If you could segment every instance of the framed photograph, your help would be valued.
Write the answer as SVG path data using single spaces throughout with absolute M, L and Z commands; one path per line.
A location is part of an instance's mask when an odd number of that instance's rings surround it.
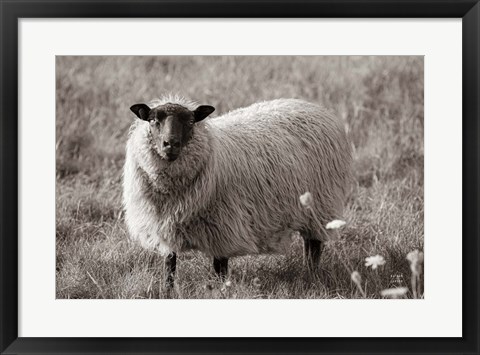
M 410 353 L 479 354 L 478 129 L 480 4 L 475 0 L 389 1 L 261 1 L 242 3 L 231 1 L 49 1 L 1 2 L 2 31 L 1 162 L 1 267 L 0 354 L 53 353 L 352 353 Z

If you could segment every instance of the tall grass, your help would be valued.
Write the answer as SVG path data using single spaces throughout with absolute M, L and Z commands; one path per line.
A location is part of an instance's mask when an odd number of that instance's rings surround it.
M 365 298 L 381 297 L 380 290 L 395 287 L 408 287 L 407 297 L 414 297 L 408 253 L 415 249 L 423 250 L 424 229 L 423 204 L 423 57 L 320 57 L 308 56 L 268 57 L 209 57 L 195 56 L 173 57 L 93 57 L 56 57 L 56 136 L 56 297 L 61 298 L 344 298 L 363 297 L 351 277 L 351 270 L 357 270 L 361 275 Z M 328 243 L 323 255 L 318 276 L 305 272 L 301 240 L 297 237 L 288 255 L 268 255 L 240 257 L 231 260 L 229 282 L 224 285 L 213 276 L 211 260 L 195 252 L 179 255 L 175 292 L 166 292 L 163 288 L 163 259 L 127 241 L 121 206 L 121 179 L 127 133 L 134 116 L 129 111 L 130 105 L 148 100 L 168 92 L 177 92 L 205 104 L 215 105 L 217 115 L 258 101 L 284 97 L 295 97 L 321 104 L 335 112 L 347 128 L 354 147 L 354 171 L 356 184 L 348 200 L 344 218 L 347 223 L 338 239 Z M 365 266 L 365 257 L 379 254 L 385 258 L 385 264 L 374 270 Z M 416 289 L 417 297 L 424 291 Z M 419 275 L 418 285 L 424 283 Z

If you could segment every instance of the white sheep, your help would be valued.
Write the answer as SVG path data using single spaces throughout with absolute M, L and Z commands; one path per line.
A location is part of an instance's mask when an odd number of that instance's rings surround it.
M 214 118 L 202 120 L 214 111 L 214 107 L 196 104 L 181 98 L 166 97 L 149 103 L 133 105 L 131 109 L 139 118 L 132 125 L 127 143 L 124 173 L 124 202 L 126 222 L 131 238 L 140 242 L 144 247 L 157 250 L 165 256 L 168 271 L 167 284 L 172 286 L 176 262 L 176 253 L 194 249 L 199 250 L 213 257 L 215 271 L 224 277 L 228 269 L 228 258 L 242 255 L 283 252 L 290 245 L 292 232 L 300 231 L 305 240 L 305 249 L 309 266 L 315 268 L 319 262 L 323 242 L 331 232 L 322 227 L 328 222 L 341 216 L 350 179 L 351 151 L 346 133 L 340 122 L 328 111 L 314 104 L 296 99 L 281 99 L 257 103 Z M 311 207 L 315 217 L 300 206 L 299 196 L 310 191 L 314 201 Z

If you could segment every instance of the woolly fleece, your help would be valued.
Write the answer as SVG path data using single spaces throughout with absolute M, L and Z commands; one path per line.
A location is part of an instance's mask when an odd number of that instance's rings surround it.
M 279 99 L 255 104 L 195 124 L 192 138 L 174 162 L 167 162 L 158 156 L 150 135 L 148 122 L 137 119 L 132 125 L 127 143 L 124 173 L 124 203 L 126 222 L 131 238 L 140 242 L 144 247 L 157 250 L 164 255 L 172 251 L 178 252 L 195 249 L 215 257 L 229 257 L 252 254 L 285 252 L 291 242 L 292 231 L 300 231 L 312 238 L 325 240 L 330 232 L 323 227 L 329 221 L 341 218 L 344 203 L 350 180 L 351 150 L 344 128 L 331 113 L 317 105 L 296 99 Z M 168 97 L 149 103 L 150 108 L 169 102 L 180 104 L 192 110 L 196 108 L 196 104 L 178 97 Z M 299 204 L 299 196 L 308 191 L 313 195 L 313 204 L 310 211 Z

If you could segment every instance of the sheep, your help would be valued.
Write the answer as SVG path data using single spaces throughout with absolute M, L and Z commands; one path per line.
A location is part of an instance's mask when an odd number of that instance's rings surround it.
M 167 271 L 166 286 L 173 286 L 177 253 L 189 250 L 199 250 L 212 257 L 214 270 L 222 279 L 228 274 L 228 258 L 252 254 L 283 253 L 291 244 L 292 232 L 300 232 L 304 240 L 304 247 L 308 267 L 313 270 L 318 266 L 324 242 L 332 232 L 323 227 L 326 223 L 341 216 L 351 178 L 351 148 L 345 129 L 333 114 L 318 105 L 297 99 L 279 99 L 257 103 L 216 117 L 203 120 L 215 110 L 212 106 L 200 105 L 182 98 L 168 96 L 148 103 L 136 104 L 129 109 L 137 116 L 131 127 L 126 147 L 126 159 L 124 169 L 124 199 L 125 219 L 130 237 L 146 248 L 157 251 L 164 256 Z M 299 197 L 308 190 L 313 198 L 312 215 L 300 206 Z

